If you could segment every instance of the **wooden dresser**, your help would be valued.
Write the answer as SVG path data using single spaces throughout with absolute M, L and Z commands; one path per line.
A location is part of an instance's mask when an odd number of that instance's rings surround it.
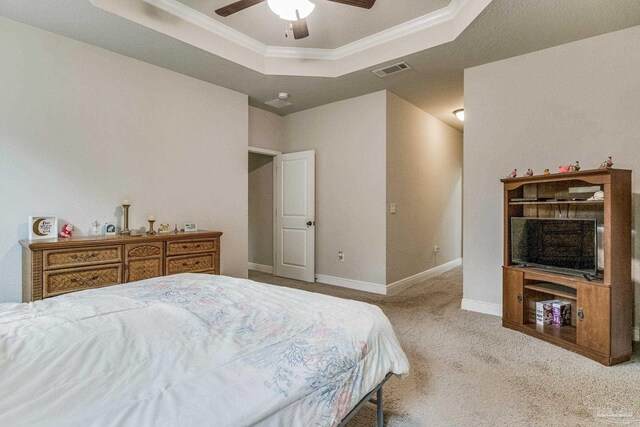
M 60 239 L 33 241 L 24 240 L 20 242 L 23 248 L 23 302 L 39 300 L 71 292 L 136 281 L 159 276 L 183 273 L 197 273 L 220 274 L 220 232 L 199 231 L 164 234 L 137 237 L 127 236 Z

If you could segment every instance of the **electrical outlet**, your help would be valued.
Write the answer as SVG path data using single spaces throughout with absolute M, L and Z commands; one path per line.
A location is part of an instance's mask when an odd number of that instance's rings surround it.
M 338 254 L 338 259 L 340 262 L 344 262 L 345 260 L 344 253 L 341 251 L 339 251 Z
M 434 254 L 436 254 L 440 253 L 440 247 L 436 245 L 434 247 Z
M 396 207 L 396 203 L 391 203 L 390 206 L 390 214 L 396 214 L 397 211 Z

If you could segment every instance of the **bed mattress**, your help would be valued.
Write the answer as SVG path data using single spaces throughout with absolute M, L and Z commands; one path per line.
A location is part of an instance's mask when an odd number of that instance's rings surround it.
M 0 426 L 241 426 L 246 425 L 301 426 L 330 426 L 338 424 L 351 409 L 390 372 L 400 375 L 408 373 L 409 365 L 387 318 L 378 307 L 359 302 L 223 276 L 183 274 L 75 293 L 26 304 L 0 304 Z

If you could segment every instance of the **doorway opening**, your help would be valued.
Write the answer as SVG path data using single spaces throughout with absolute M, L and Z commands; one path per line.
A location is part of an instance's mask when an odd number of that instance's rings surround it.
M 275 157 L 281 152 L 250 147 L 248 157 L 248 269 L 270 274 L 274 274 L 274 162 Z

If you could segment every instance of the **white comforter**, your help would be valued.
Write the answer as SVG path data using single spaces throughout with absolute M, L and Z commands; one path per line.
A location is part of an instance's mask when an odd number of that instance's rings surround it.
M 402 375 L 408 373 L 408 363 L 389 322 L 379 308 L 368 304 L 221 276 L 184 274 L 76 293 L 28 304 L 0 304 L 0 426 L 241 426 L 245 425 L 318 426 L 336 425 L 389 372 Z

